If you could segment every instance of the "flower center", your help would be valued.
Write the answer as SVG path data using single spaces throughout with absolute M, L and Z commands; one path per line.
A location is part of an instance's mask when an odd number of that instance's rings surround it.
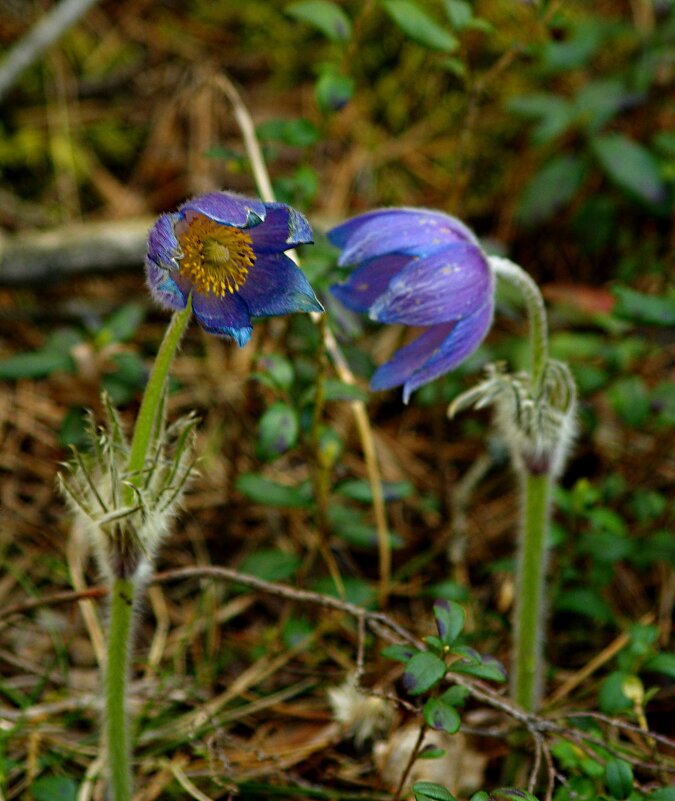
M 177 237 L 183 254 L 179 261 L 180 273 L 191 281 L 198 293 L 222 297 L 229 293 L 237 292 L 247 279 L 248 273 L 255 260 L 251 237 L 241 229 L 218 223 L 199 213 L 189 213 L 186 217 L 176 228 Z

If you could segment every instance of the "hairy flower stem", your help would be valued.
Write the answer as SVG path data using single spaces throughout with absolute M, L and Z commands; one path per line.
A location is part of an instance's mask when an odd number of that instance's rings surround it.
M 528 711 L 535 711 L 540 701 L 543 669 L 544 615 L 544 593 L 547 564 L 547 540 L 550 521 L 552 488 L 555 477 L 549 468 L 542 472 L 530 470 L 522 458 L 514 458 L 513 462 L 521 480 L 521 522 L 517 552 L 516 593 L 514 612 L 514 651 L 511 682 L 511 693 L 514 700 Z M 506 259 L 491 257 L 490 263 L 497 276 L 519 289 L 526 305 L 530 330 L 530 353 L 531 385 L 534 404 L 541 402 L 544 377 L 548 360 L 548 327 L 544 302 L 538 287 L 531 277 L 517 265 Z
M 111 801 L 130 801 L 132 797 L 132 779 L 130 765 L 130 735 L 126 712 L 128 657 L 132 615 L 135 591 L 135 584 L 134 580 L 117 578 L 112 585 L 108 638 L 107 662 L 105 680 L 105 728 L 107 747 Z
M 523 478 L 522 495 L 522 529 L 519 536 L 517 560 L 517 589 L 514 613 L 515 621 L 514 665 L 512 671 L 512 695 L 515 701 L 528 711 L 535 711 L 540 701 L 542 680 L 543 644 L 544 592 L 548 559 L 546 542 L 550 519 L 550 503 L 552 483 L 550 474 L 529 474 Z
M 105 726 L 111 801 L 130 801 L 132 797 L 132 775 L 130 765 L 131 746 L 126 706 L 128 661 L 132 628 L 132 616 L 135 599 L 141 583 L 135 573 L 140 561 L 133 554 L 127 558 L 117 560 L 119 565 L 110 565 L 115 577 L 112 584 L 110 614 L 107 635 L 107 661 L 105 677 Z M 174 314 L 161 344 L 145 390 L 134 428 L 127 465 L 130 486 L 124 487 L 125 503 L 131 505 L 134 499 L 134 486 L 140 485 L 147 456 L 157 424 L 157 417 L 162 404 L 165 387 L 170 367 L 191 315 L 192 306 L 190 298 L 185 309 Z M 132 565 L 129 571 L 122 568 L 123 564 Z
M 133 484 L 139 485 L 148 450 L 156 424 L 157 412 L 161 405 L 165 385 L 170 367 L 192 313 L 192 298 L 190 294 L 184 311 L 175 312 L 158 351 L 142 400 L 134 428 L 127 466 L 127 471 Z M 133 489 L 129 486 L 126 501 L 130 505 L 134 498 Z
M 536 399 L 541 392 L 544 374 L 548 358 L 548 327 L 544 301 L 536 282 L 521 267 L 507 259 L 496 257 L 490 257 L 489 261 L 492 268 L 498 278 L 503 280 L 515 287 L 521 292 L 527 309 L 530 333 L 530 366 L 533 392 Z

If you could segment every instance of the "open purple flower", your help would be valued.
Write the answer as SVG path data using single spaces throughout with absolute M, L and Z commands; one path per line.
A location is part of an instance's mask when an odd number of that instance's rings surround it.
M 308 221 L 298 212 L 283 203 L 268 203 L 227 192 L 212 192 L 186 202 L 176 212 L 161 215 L 149 233 L 146 261 L 146 275 L 152 295 L 160 305 L 173 310 L 183 310 L 191 293 L 194 316 L 205 331 L 234 339 L 242 347 L 252 334 L 251 318 L 323 310 L 305 276 L 284 252 L 296 245 L 313 241 Z
M 371 388 L 381 390 L 403 385 L 405 403 L 414 390 L 455 368 L 478 348 L 491 326 L 494 308 L 494 277 L 486 257 L 472 232 L 454 217 L 435 211 L 401 208 L 376 210 L 353 218 L 328 232 L 329 240 L 341 249 L 339 265 L 357 265 L 346 282 L 332 287 L 333 294 L 347 307 L 358 312 L 368 313 L 372 320 L 427 328 L 416 339 L 396 352 L 391 359 L 377 370 L 371 380 Z

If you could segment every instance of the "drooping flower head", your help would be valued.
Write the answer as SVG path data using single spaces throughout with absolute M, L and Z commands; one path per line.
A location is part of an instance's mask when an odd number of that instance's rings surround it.
M 331 291 L 348 309 L 369 314 L 370 318 L 381 322 L 420 326 L 426 329 L 413 341 L 399 350 L 375 372 L 371 380 L 371 388 L 381 390 L 403 385 L 404 403 L 414 390 L 455 368 L 478 348 L 491 326 L 494 308 L 494 277 L 486 257 L 472 232 L 456 218 L 436 211 L 401 208 L 376 210 L 351 219 L 328 232 L 329 240 L 341 249 L 339 265 L 356 265 L 346 282 L 332 287 Z
M 323 310 L 303 273 L 284 252 L 296 245 L 312 242 L 312 235 L 308 222 L 299 212 L 282 203 L 268 203 L 227 192 L 212 192 L 186 202 L 175 212 L 161 215 L 149 233 L 146 261 L 146 275 L 152 295 L 159 304 L 171 310 L 184 310 L 191 292 L 194 316 L 206 332 L 235 339 L 241 347 L 249 340 L 252 332 L 251 318 Z

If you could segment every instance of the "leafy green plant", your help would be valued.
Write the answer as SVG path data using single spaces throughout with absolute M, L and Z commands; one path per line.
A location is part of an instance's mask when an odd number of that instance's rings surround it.
M 425 637 L 427 650 L 419 650 L 409 646 L 390 645 L 381 652 L 384 656 L 404 663 L 405 667 L 402 679 L 403 687 L 410 696 L 428 696 L 423 709 L 424 720 L 430 728 L 453 734 L 459 730 L 461 720 L 456 708 L 463 705 L 468 693 L 463 687 L 455 685 L 441 692 L 441 684 L 447 675 L 458 674 L 490 681 L 502 682 L 506 680 L 506 672 L 501 664 L 494 657 L 482 655 L 462 642 L 462 634 L 465 622 L 465 610 L 457 603 L 442 599 L 434 602 L 433 610 L 438 634 Z

